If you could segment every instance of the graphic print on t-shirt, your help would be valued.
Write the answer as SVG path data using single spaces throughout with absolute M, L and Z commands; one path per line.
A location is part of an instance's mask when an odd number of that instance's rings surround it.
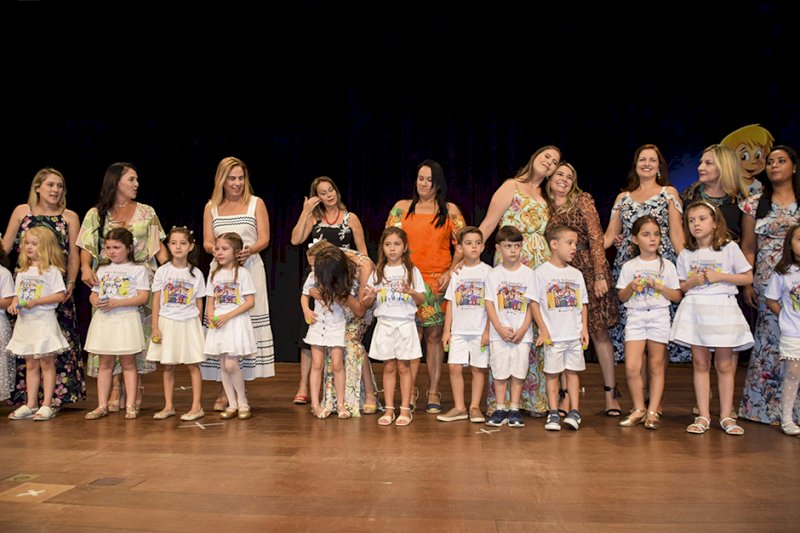
M 459 282 L 455 289 L 455 302 L 458 307 L 485 307 L 484 292 L 484 280 L 467 281 Z
M 496 302 L 498 310 L 509 310 L 518 311 L 523 313 L 527 311 L 527 299 L 525 295 L 528 287 L 520 283 L 506 282 L 500 284 L 497 289 L 497 295 Z
M 410 295 L 401 291 L 406 281 L 402 280 L 386 281 L 378 294 L 378 298 L 381 303 L 404 302 L 410 301 Z
M 722 263 L 720 262 L 709 259 L 697 259 L 692 261 L 691 260 L 690 268 L 688 274 L 689 278 L 696 273 L 708 270 L 712 271 L 721 272 L 722 270 Z
M 19 285 L 19 290 L 18 299 L 29 301 L 41 297 L 43 289 L 43 282 L 41 279 L 33 278 L 23 278 Z
M 105 299 L 115 297 L 126 297 L 130 296 L 131 279 L 127 275 L 109 272 L 103 275 L 100 280 L 100 297 Z
M 172 304 L 185 305 L 191 303 L 194 287 L 192 282 L 176 279 L 170 279 L 172 280 L 167 280 L 162 291 L 162 303 L 167 304 Z
M 224 282 L 215 283 L 214 290 L 215 305 L 230 304 L 235 304 L 237 305 L 241 303 L 239 285 L 236 281 L 228 281 Z
M 797 284 L 790 289 L 789 293 L 791 302 L 792 302 L 792 307 L 795 312 L 800 312 L 800 284 Z
M 649 298 L 654 298 L 660 296 L 661 293 L 654 288 L 652 284 L 663 284 L 663 280 L 653 271 L 642 270 L 638 272 L 634 279 L 637 283 L 633 286 L 634 292 L 632 297 L 638 300 L 646 300 Z
M 563 281 L 561 282 L 552 282 L 547 287 L 547 303 L 549 309 L 564 308 L 573 308 L 581 306 L 580 284 L 572 282 Z

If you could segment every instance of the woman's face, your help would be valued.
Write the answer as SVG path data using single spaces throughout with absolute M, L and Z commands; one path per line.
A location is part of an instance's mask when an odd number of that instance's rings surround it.
M 775 150 L 768 155 L 766 163 L 766 171 L 768 179 L 774 184 L 778 184 L 792 179 L 795 171 L 794 165 L 788 153 L 783 150 Z
M 555 196 L 562 197 L 567 195 L 571 190 L 575 181 L 574 173 L 570 167 L 566 165 L 559 165 L 549 181 L 551 190 Z
M 720 176 L 720 172 L 713 155 L 711 151 L 703 152 L 698 168 L 698 176 L 700 182 L 706 185 L 712 185 L 718 183 Z
M 545 176 L 551 176 L 557 167 L 560 160 L 560 155 L 558 151 L 554 149 L 547 149 L 537 156 L 534 161 L 534 170 L 539 174 Z
M 39 197 L 39 201 L 49 204 L 54 205 L 58 204 L 62 199 L 64 192 L 64 184 L 62 178 L 55 174 L 49 174 L 39 186 L 35 190 Z
M 432 177 L 432 169 L 428 166 L 424 165 L 419 169 L 416 182 L 417 192 L 421 199 L 429 199 L 435 196 L 437 191 L 433 184 Z
M 117 194 L 121 197 L 123 201 L 130 201 L 135 200 L 139 186 L 137 173 L 132 169 L 127 169 L 122 175 L 117 185 Z
M 225 198 L 229 200 L 236 201 L 242 197 L 245 185 L 244 170 L 240 165 L 233 167 L 223 183 L 223 193 Z
M 338 205 L 339 199 L 333 184 L 327 181 L 321 181 L 316 188 L 316 193 L 323 204 L 327 207 L 333 207 Z
M 640 180 L 655 179 L 660 169 L 660 164 L 657 152 L 653 149 L 649 149 L 642 150 L 637 160 L 636 169 Z

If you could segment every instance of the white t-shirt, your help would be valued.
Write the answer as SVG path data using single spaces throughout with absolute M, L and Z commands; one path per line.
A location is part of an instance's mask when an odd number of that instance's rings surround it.
M 373 273 L 370 279 L 371 285 L 378 290 L 374 316 L 379 317 L 401 319 L 413 319 L 417 310 L 417 306 L 409 295 L 398 291 L 398 287 L 407 282 L 407 272 L 404 265 L 385 266 L 383 271 L 384 279 L 379 282 L 377 278 L 377 271 Z M 412 273 L 414 291 L 424 293 L 425 287 L 421 272 L 415 266 Z
M 100 298 L 117 299 L 136 297 L 139 291 L 150 291 L 150 285 L 148 273 L 144 265 L 131 262 L 117 264 L 113 263 L 99 267 L 97 271 L 97 276 L 100 283 L 92 288 L 92 291 L 99 294 Z M 132 306 L 128 306 L 103 311 L 110 314 L 129 310 Z
M 501 324 L 517 329 L 523 325 L 528 308 L 528 298 L 526 294 L 530 287 L 534 287 L 534 272 L 527 266 L 521 263 L 516 270 L 510 271 L 501 264 L 492 269 L 487 276 L 485 299 L 494 303 L 498 319 Z M 492 324 L 490 328 L 490 341 L 504 341 Z M 533 343 L 532 329 L 528 328 L 521 342 Z
M 152 292 L 160 291 L 160 306 L 159 315 L 174 320 L 183 321 L 190 320 L 199 316 L 199 311 L 196 300 L 205 296 L 205 283 L 199 268 L 193 268 L 190 274 L 190 268 L 176 268 L 171 262 L 165 264 L 158 268 L 153 279 Z
M 674 264 L 670 261 L 658 258 L 654 260 L 646 261 L 637 256 L 623 264 L 616 286 L 617 289 L 624 289 L 637 277 L 659 283 L 670 289 L 679 289 L 680 287 L 677 270 Z M 671 302 L 651 286 L 637 285 L 630 297 L 624 304 L 627 309 L 648 309 L 669 307 Z
M 529 298 L 538 303 L 543 320 L 549 332 L 551 341 L 566 341 L 580 339 L 583 327 L 582 308 L 588 304 L 588 296 L 583 276 L 579 270 L 569 265 L 561 268 L 548 261 L 539 266 L 534 272 L 534 283 L 525 295 Z
M 775 272 L 771 276 L 765 293 L 765 297 L 772 300 L 780 301 L 782 308 L 779 317 L 779 325 L 781 334 L 790 337 L 800 337 L 800 268 L 795 265 L 791 265 L 787 273 L 783 275 Z
M 446 291 L 445 299 L 451 302 L 452 308 L 452 315 L 451 334 L 470 335 L 481 335 L 485 329 L 487 318 L 485 306 L 485 286 L 487 277 L 493 268 L 481 261 L 478 265 L 462 267 L 459 272 L 453 273 Z
M 234 269 L 221 269 L 216 275 L 212 281 L 211 277 L 214 273 L 209 273 L 206 295 L 214 297 L 214 310 L 216 315 L 229 312 L 237 308 L 245 302 L 245 296 L 256 293 L 252 278 L 248 270 L 243 267 L 238 267 L 237 280 L 234 280 Z
M 20 301 L 24 300 L 29 301 L 33 299 L 45 297 L 60 292 L 66 292 L 62 274 L 58 269 L 52 266 L 46 272 L 40 272 L 38 267 L 32 266 L 27 271 L 16 273 L 15 288 L 15 293 Z M 58 306 L 57 302 L 52 304 L 38 305 L 29 310 L 23 308 L 21 311 L 29 313 L 44 312 L 53 310 Z
M 16 295 L 15 288 L 15 284 L 12 275 L 9 270 L 4 267 L 0 264 L 0 298 L 10 298 Z
M 691 251 L 684 249 L 680 254 L 677 260 L 677 267 L 679 280 L 686 280 L 700 270 L 708 269 L 727 274 L 738 274 L 753 270 L 736 242 L 729 242 L 717 252 L 710 247 Z M 717 282 L 693 287 L 685 294 L 699 294 L 710 295 L 719 294 L 734 295 L 738 293 L 737 285 L 727 282 Z

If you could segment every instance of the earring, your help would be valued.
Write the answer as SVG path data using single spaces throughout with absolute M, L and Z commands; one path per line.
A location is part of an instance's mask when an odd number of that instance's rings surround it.
M 657 171 L 657 178 L 660 178 L 661 177 L 661 173 L 660 171 L 661 170 Z

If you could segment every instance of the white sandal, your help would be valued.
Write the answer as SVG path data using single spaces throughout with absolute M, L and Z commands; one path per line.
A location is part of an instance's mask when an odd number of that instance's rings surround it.
M 720 427 L 724 430 L 726 434 L 736 436 L 740 436 L 744 434 L 744 429 L 735 422 L 737 421 L 730 417 L 720 419 Z M 725 425 L 725 421 L 729 421 L 732 423 Z
M 711 421 L 708 417 L 700 416 L 696 416 L 693 423 L 686 427 L 686 432 L 693 434 L 702 434 L 706 432 L 710 427 Z

